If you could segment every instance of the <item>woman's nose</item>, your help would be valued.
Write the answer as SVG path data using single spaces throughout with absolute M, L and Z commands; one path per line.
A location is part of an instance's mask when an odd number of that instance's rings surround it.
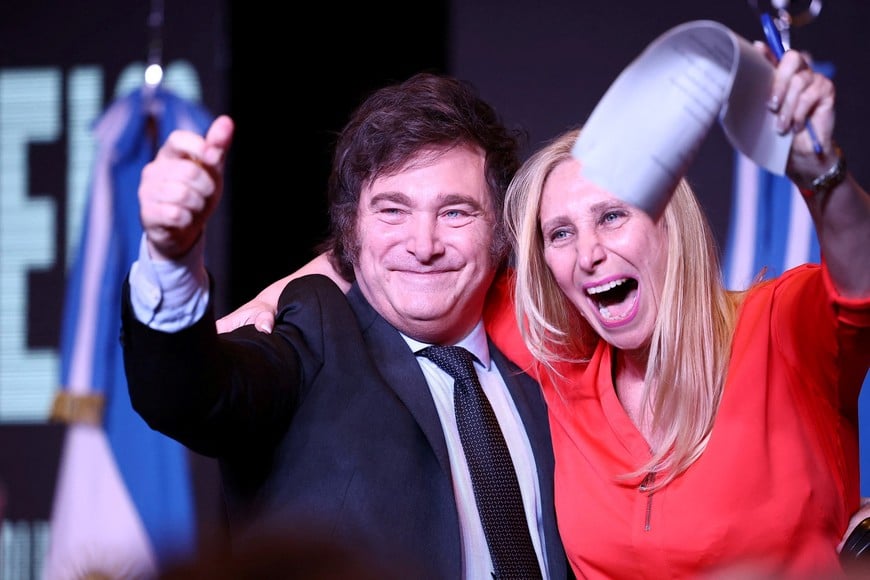
M 578 239 L 578 252 L 577 257 L 578 265 L 583 271 L 592 272 L 605 259 L 606 253 L 602 245 L 596 236 L 590 236 L 583 239 L 581 235 Z

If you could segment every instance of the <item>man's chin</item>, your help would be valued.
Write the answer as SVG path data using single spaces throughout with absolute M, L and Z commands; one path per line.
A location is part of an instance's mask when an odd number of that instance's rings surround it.
M 401 273 L 394 276 L 391 283 L 396 285 L 397 288 L 401 288 L 402 295 L 412 295 L 418 293 L 424 296 L 430 296 L 433 294 L 440 294 L 455 291 L 459 283 L 459 279 L 452 273 L 432 274 L 425 274 Z
M 386 317 L 402 331 L 402 327 L 408 328 L 425 329 L 430 332 L 434 329 L 442 330 L 463 324 L 458 314 L 463 311 L 455 301 L 448 302 L 436 295 L 430 295 L 419 301 L 410 302 L 391 303 L 391 316 Z M 436 305 L 450 304 L 453 306 L 446 308 L 442 307 L 432 308 Z
M 443 309 L 433 310 L 429 304 L 426 308 L 408 308 L 398 309 L 397 313 L 402 320 L 404 320 L 406 324 L 420 326 L 425 326 L 436 325 L 445 326 L 450 324 L 452 310 L 447 310 Z
M 447 312 L 443 316 L 427 319 L 403 319 L 394 325 L 400 332 L 418 341 L 435 344 L 453 344 L 469 333 L 472 328 L 465 328 L 463 320 L 449 320 Z

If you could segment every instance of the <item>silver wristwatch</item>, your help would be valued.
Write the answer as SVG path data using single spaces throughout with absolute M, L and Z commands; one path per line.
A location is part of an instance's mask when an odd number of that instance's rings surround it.
M 845 158 L 840 148 L 836 147 L 835 152 L 837 156 L 837 160 L 834 165 L 825 172 L 813 180 L 808 191 L 815 195 L 821 194 L 825 195 L 841 183 L 843 182 L 847 174 L 847 166 Z

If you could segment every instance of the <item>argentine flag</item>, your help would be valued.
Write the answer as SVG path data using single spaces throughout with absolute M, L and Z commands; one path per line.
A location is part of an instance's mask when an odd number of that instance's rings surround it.
M 45 580 L 69 580 L 89 577 L 130 578 L 153 577 L 168 560 L 191 555 L 196 543 L 193 491 L 185 447 L 149 428 L 130 406 L 119 340 L 121 286 L 128 269 L 136 257 L 141 233 L 137 192 L 142 169 L 173 129 L 182 128 L 204 133 L 213 117 L 204 110 L 159 87 L 136 90 L 112 103 L 93 127 L 98 148 L 91 177 L 89 197 L 77 257 L 68 274 L 61 341 L 61 391 L 54 402 L 53 418 L 68 422 L 54 499 L 49 543 L 43 570 Z

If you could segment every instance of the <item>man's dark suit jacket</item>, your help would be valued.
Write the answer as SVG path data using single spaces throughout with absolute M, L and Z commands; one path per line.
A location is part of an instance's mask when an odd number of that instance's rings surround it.
M 261 529 L 309 530 L 358 547 L 374 558 L 407 563 L 425 578 L 460 579 L 462 571 L 460 529 L 447 448 L 436 408 L 418 362 L 399 333 L 372 309 L 355 284 L 347 297 L 326 277 L 314 275 L 292 281 L 281 294 L 274 332 L 266 335 L 248 326 L 223 335 L 216 334 L 212 305 L 198 324 L 176 333 L 155 332 L 136 320 L 130 303 L 128 282 L 124 287 L 122 341 L 130 396 L 134 408 L 150 426 L 199 453 L 219 459 L 231 533 L 240 536 Z M 542 500 L 546 555 L 552 579 L 567 577 L 567 564 L 555 521 L 553 481 L 554 463 L 546 408 L 539 386 L 489 344 L 493 360 L 501 372 L 526 428 L 535 456 Z

